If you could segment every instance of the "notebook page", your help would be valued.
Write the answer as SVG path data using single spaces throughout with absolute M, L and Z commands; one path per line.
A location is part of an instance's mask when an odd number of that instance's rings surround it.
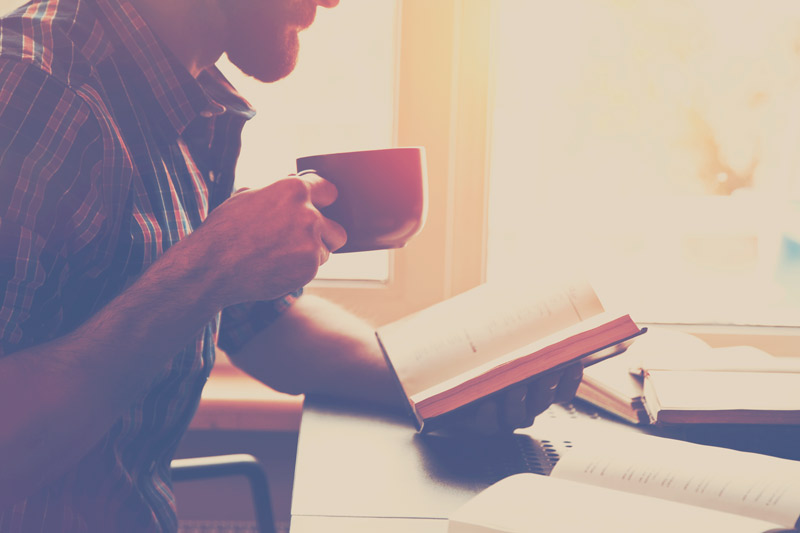
M 664 438 L 645 436 L 627 436 L 611 441 L 576 443 L 572 449 L 559 460 L 551 475 L 555 477 L 680 502 L 768 521 L 786 527 L 795 527 L 800 513 L 800 462 L 709 446 L 705 446 Z
M 505 479 L 488 488 L 461 507 L 450 518 L 448 533 L 528 533 L 533 532 L 566 533 L 598 531 L 620 533 L 703 533 L 714 532 L 737 533 L 762 533 L 776 528 L 777 524 L 708 509 L 632 494 L 535 474 L 519 474 Z

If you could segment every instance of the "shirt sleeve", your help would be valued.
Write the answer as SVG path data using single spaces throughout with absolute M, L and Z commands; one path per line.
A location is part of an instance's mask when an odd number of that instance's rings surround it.
M 303 290 L 302 288 L 279 299 L 268 301 L 249 302 L 225 308 L 221 314 L 221 322 L 217 344 L 224 351 L 229 354 L 235 354 L 245 346 L 256 334 L 265 329 L 290 307 L 295 300 L 301 296 Z
M 75 265 L 73 259 L 99 231 L 104 223 L 99 205 L 102 195 L 95 175 L 100 172 L 103 149 L 100 128 L 89 107 L 72 89 L 36 67 L 13 59 L 0 58 L 0 356 L 43 342 L 58 335 L 64 323 L 62 292 L 64 282 Z

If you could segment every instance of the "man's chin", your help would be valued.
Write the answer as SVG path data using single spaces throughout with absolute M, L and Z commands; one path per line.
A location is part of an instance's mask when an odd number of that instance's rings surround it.
M 262 65 L 255 65 L 244 63 L 238 63 L 232 59 L 230 61 L 246 75 L 265 83 L 271 83 L 276 82 L 288 76 L 294 69 L 294 62 L 289 65 L 278 65 L 274 64 Z
M 298 40 L 296 34 L 290 38 L 280 50 L 270 47 L 273 51 L 258 56 L 254 49 L 249 49 L 245 54 L 238 54 L 232 51 L 228 51 L 228 59 L 245 74 L 265 83 L 272 83 L 282 79 L 289 75 L 296 66 L 299 48 Z

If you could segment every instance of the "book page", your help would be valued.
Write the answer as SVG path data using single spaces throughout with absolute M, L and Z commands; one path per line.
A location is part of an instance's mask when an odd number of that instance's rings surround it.
M 690 532 L 761 533 L 775 528 L 777 524 L 669 501 L 582 484 L 566 480 L 532 474 L 518 474 L 505 479 L 489 487 L 464 505 L 450 519 L 448 533 L 526 533 L 537 531 L 554 533 L 591 532 L 598 531 L 620 533 L 661 533 Z
M 789 528 L 794 528 L 800 514 L 800 462 L 650 436 L 626 436 L 609 441 L 574 443 L 574 447 L 558 461 L 551 475 L 558 478 L 699 506 L 767 521 Z
M 533 287 L 485 284 L 377 329 L 378 337 L 407 394 L 411 396 L 516 349 L 601 312 L 603 308 L 589 283 L 574 283 L 552 287 Z

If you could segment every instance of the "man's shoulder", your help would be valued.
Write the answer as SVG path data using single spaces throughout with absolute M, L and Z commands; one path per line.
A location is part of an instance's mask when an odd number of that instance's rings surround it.
M 94 65 L 110 52 L 110 47 L 91 7 L 83 0 L 36 0 L 0 18 L 0 59 L 19 62 L 37 69 L 68 86 L 78 88 L 90 83 L 96 74 Z

